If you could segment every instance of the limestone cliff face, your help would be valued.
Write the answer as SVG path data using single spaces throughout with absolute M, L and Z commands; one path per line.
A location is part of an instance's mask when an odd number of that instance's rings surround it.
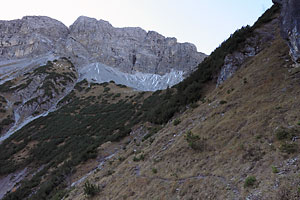
M 176 38 L 166 38 L 158 33 L 153 31 L 146 32 L 146 31 L 140 28 L 115 28 L 107 22 L 102 20 L 97 21 L 96 19 L 85 17 L 79 17 L 70 28 L 70 33 L 67 48 L 70 54 L 78 55 L 79 58 L 88 58 L 87 62 L 93 61 L 96 62 L 100 62 L 107 65 L 119 68 L 121 71 L 130 73 L 138 71 L 142 72 L 160 74 L 164 74 L 168 72 L 172 69 L 188 71 L 192 70 L 198 63 L 202 61 L 205 55 L 201 53 L 198 53 L 196 48 L 193 44 L 185 43 L 177 43 Z
M 56 55 L 69 57 L 76 67 L 80 67 L 86 65 L 97 62 L 116 68 L 124 72 L 131 73 L 138 72 L 153 73 L 162 75 L 171 71 L 171 69 L 188 72 L 193 70 L 204 58 L 205 54 L 197 52 L 196 48 L 193 44 L 185 43 L 177 43 L 176 38 L 167 38 L 153 31 L 147 32 L 140 28 L 115 28 L 109 23 L 105 21 L 86 17 L 80 17 L 68 28 L 60 22 L 49 17 L 35 16 L 28 16 L 19 20 L 5 21 L 0 21 L 0 60 L 33 57 L 51 53 Z
M 56 52 L 64 46 L 64 39 L 68 36 L 69 32 L 68 28 L 65 25 L 58 21 L 48 17 L 38 16 L 27 16 L 19 20 L 5 21 L 0 21 L 0 60 L 7 59 L 30 57 L 35 56 L 52 52 Z
M 300 1 L 298 0 L 273 0 L 274 3 L 280 4 L 282 8 L 281 11 L 281 29 L 282 35 L 288 42 L 290 49 L 290 54 L 295 63 L 300 63 L 300 11 L 299 13 L 300 7 Z

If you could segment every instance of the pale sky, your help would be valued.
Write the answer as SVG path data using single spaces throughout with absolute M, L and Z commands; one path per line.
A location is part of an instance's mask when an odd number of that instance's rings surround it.
M 179 42 L 190 42 L 197 46 L 198 51 L 209 54 L 226 39 L 237 29 L 248 24 L 252 25 L 262 13 L 272 5 L 272 0 L 50 0 L 2 0 L 1 5 L 0 19 L 5 20 L 18 19 L 28 15 L 40 15 L 52 17 L 58 20 L 69 26 L 81 15 L 109 21 L 114 27 L 140 27 L 148 31 L 153 30 L 165 36 L 177 38 Z

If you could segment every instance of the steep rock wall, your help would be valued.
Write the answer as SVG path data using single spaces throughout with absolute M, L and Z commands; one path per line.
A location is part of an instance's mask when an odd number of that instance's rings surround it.
M 6 21 L 0 21 L 0 60 L 4 60 L 33 57 L 51 53 L 55 55 L 69 57 L 77 68 L 93 63 L 101 63 L 118 69 L 127 73 L 143 72 L 163 75 L 170 72 L 172 69 L 187 72 L 191 71 L 203 60 L 206 55 L 202 53 L 197 52 L 195 45 L 188 43 L 178 43 L 176 38 L 166 38 L 158 33 L 153 31 L 147 32 L 140 28 L 115 28 L 109 22 L 81 16 L 68 28 L 63 24 L 57 20 L 41 16 L 28 16 L 18 20 Z
M 287 40 L 290 48 L 290 54 L 295 63 L 300 63 L 300 11 L 299 13 L 300 7 L 300 1 L 298 0 L 273 0 L 273 3 L 280 4 L 282 8 L 281 11 L 281 31 L 283 38 Z

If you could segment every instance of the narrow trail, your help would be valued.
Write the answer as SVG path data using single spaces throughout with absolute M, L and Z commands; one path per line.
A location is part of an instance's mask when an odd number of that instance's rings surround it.
M 240 196 L 240 192 L 236 185 L 235 185 L 231 182 L 226 180 L 226 178 L 222 176 L 211 174 L 199 174 L 194 176 L 190 176 L 182 178 L 176 178 L 170 179 L 172 178 L 167 178 L 156 176 L 151 176 L 141 175 L 140 172 L 140 167 L 136 167 L 136 174 L 135 172 L 136 177 L 144 178 L 152 180 L 157 180 L 165 182 L 170 184 L 176 182 L 179 184 L 183 184 L 185 182 L 189 180 L 195 179 L 197 180 L 211 178 L 217 179 L 219 180 L 231 190 L 234 196 L 234 200 L 238 200 Z
M 151 176 L 141 175 L 140 168 L 138 165 L 135 170 L 136 174 L 135 172 L 136 177 L 146 178 L 152 180 L 159 180 L 164 182 L 171 183 L 177 182 L 181 184 L 188 180 L 197 179 L 197 180 L 210 178 L 217 179 L 223 183 L 231 191 L 232 191 L 234 198 L 232 199 L 236 200 L 240 200 L 240 192 L 238 188 L 235 184 L 230 181 L 228 181 L 225 177 L 213 174 L 200 174 L 192 176 L 190 176 L 182 178 L 172 178 L 174 179 L 155 176 Z M 197 124 L 197 120 L 201 122 L 201 118 L 205 117 L 203 115 L 199 115 L 196 120 L 191 121 L 187 127 L 182 128 L 178 130 L 177 134 L 173 135 L 173 138 L 167 140 L 167 144 L 165 145 L 153 154 L 152 154 L 150 158 L 154 158 L 172 146 L 178 137 L 183 135 L 187 130 L 191 130 Z
M 97 166 L 97 167 L 92 170 L 83 176 L 83 177 L 76 181 L 72 183 L 70 187 L 73 187 L 83 182 L 86 178 L 97 170 L 101 170 L 104 164 L 118 153 L 118 151 L 117 151 L 113 153 L 108 156 L 104 157 L 105 158 L 100 159 L 100 163 Z

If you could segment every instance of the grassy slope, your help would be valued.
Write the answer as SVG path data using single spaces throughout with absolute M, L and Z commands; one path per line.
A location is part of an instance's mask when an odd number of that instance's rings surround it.
M 252 199 L 299 199 L 299 181 L 298 168 L 300 156 L 296 153 L 286 153 L 286 144 L 293 144 L 297 153 L 300 140 L 293 142 L 288 138 L 281 140 L 276 139 L 276 133 L 279 127 L 287 127 L 288 131 L 295 130 L 295 135 L 299 135 L 299 120 L 300 76 L 297 69 L 292 69 L 287 46 L 277 32 L 276 39 L 269 48 L 265 49 L 256 56 L 248 60 L 237 73 L 234 77 L 225 82 L 222 87 L 214 89 L 207 94 L 205 103 L 198 101 L 199 107 L 187 110 L 177 117 L 182 121 L 176 127 L 170 122 L 152 138 L 143 142 L 137 139 L 132 141 L 111 160 L 105 164 L 104 169 L 88 177 L 90 182 L 101 186 L 102 190 L 94 199 L 244 199 L 248 197 Z M 203 147 L 200 151 L 191 149 L 185 138 L 185 133 L 190 130 L 201 139 Z M 68 199 L 84 199 L 83 184 L 70 191 Z M 244 187 L 245 181 L 248 176 L 255 176 L 256 181 L 252 187 Z M 142 153 L 145 157 L 144 161 L 133 162 L 134 157 L 139 157 Z M 145 134 L 148 129 L 144 129 Z
M 249 36 L 253 35 L 253 29 L 258 28 L 271 19 L 277 8 L 273 8 L 252 28 L 248 27 L 236 32 L 232 37 L 216 50 L 214 54 L 200 65 L 197 72 L 173 89 L 155 93 L 143 102 L 148 95 L 143 93 L 139 94 L 123 88 L 112 86 L 109 92 L 105 85 L 93 85 L 91 90 L 86 84 L 76 87 L 76 91 L 62 101 L 63 108 L 30 124 L 3 144 L 6 153 L 0 157 L 4 163 L 1 167 L 0 174 L 5 174 L 30 164 L 31 168 L 47 165 L 32 181 L 27 182 L 14 193 L 8 196 L 7 199 L 21 199 L 30 194 L 32 188 L 39 189 L 32 197 L 36 199 L 47 199 L 61 196 L 63 190 L 68 184 L 68 179 L 77 179 L 85 173 L 97 165 L 94 158 L 101 159 L 103 152 L 99 146 L 107 141 L 115 141 L 127 135 L 129 131 L 135 129 L 135 125 L 146 118 L 151 121 L 157 123 L 167 122 L 176 112 L 204 97 L 205 87 L 212 82 L 222 66 L 224 56 L 239 48 Z M 277 44 L 262 52 L 246 64 L 251 70 L 242 76 L 238 75 L 224 85 L 222 89 L 209 93 L 206 102 L 194 111 L 189 110 L 180 117 L 182 122 L 176 128 L 169 124 L 155 137 L 154 132 L 142 127 L 138 141 L 131 139 L 126 151 L 119 154 L 116 161 L 99 173 L 93 182 L 101 182 L 101 186 L 107 186 L 101 195 L 117 199 L 133 196 L 133 198 L 174 198 L 178 196 L 188 197 L 191 187 L 196 195 L 206 196 L 198 190 L 205 191 L 211 198 L 223 196 L 227 198 L 245 194 L 240 186 L 245 177 L 239 177 L 239 183 L 235 180 L 229 180 L 227 176 L 216 173 L 211 166 L 217 166 L 225 156 L 217 157 L 223 153 L 229 151 L 227 145 L 234 137 L 238 137 L 231 151 L 236 152 L 234 147 L 245 151 L 245 162 L 261 160 L 265 152 L 260 152 L 260 148 L 244 145 L 249 138 L 239 140 L 241 134 L 240 129 L 247 125 L 248 121 L 238 121 L 249 112 L 260 104 L 245 109 L 241 105 L 265 94 L 260 94 L 258 89 L 254 97 L 240 97 L 255 86 L 250 84 L 253 72 L 262 71 L 257 67 L 266 66 L 265 60 L 269 57 L 279 56 L 281 60 L 272 60 L 274 64 L 280 66 L 287 54 L 287 48 L 281 40 L 277 39 Z M 188 147 L 183 135 L 190 129 L 203 140 L 206 145 L 204 152 L 194 152 Z M 199 189 L 189 186 L 192 181 L 196 186 L 201 178 L 209 180 L 211 188 L 204 188 L 199 184 Z M 25 159 L 15 159 L 25 148 L 27 153 Z M 162 194 L 156 191 L 164 191 L 164 187 L 169 188 L 171 183 L 172 191 Z M 140 166 L 131 161 L 141 160 L 145 156 L 145 162 Z M 256 83 L 266 78 L 266 73 L 261 77 L 257 77 Z M 213 186 L 220 189 L 219 193 L 210 190 Z M 78 198 L 84 198 L 76 192 L 83 192 L 79 190 L 74 192 Z M 229 184 L 227 193 L 221 189 Z M 239 76 L 237 83 L 228 84 Z M 219 173 L 228 172 L 224 169 L 218 168 Z M 225 160 L 223 165 L 233 163 Z M 261 60 L 255 64 L 250 62 L 256 60 Z M 261 133 L 254 138 L 261 139 Z M 122 147 L 130 141 L 123 142 Z M 209 163 L 211 157 L 215 162 Z M 125 159 L 125 163 L 117 167 Z M 212 171 L 204 171 L 205 167 Z M 219 105 L 221 99 L 224 104 Z M 253 115 L 261 119 L 264 117 Z M 128 185 L 127 180 L 133 182 Z M 111 170 L 116 167 L 116 172 Z M 240 102 L 235 101 L 242 98 Z
M 22 186 L 15 192 L 7 195 L 6 199 L 23 199 L 31 193 L 33 189 L 39 191 L 30 198 L 37 199 L 49 199 L 69 184 L 66 180 L 76 172 L 76 166 L 87 161 L 94 161 L 101 152 L 97 148 L 106 141 L 117 141 L 128 134 L 133 126 L 141 120 L 137 114 L 137 110 L 146 93 L 139 93 L 132 90 L 121 85 L 116 85 L 112 83 L 106 84 L 91 84 L 90 87 L 86 81 L 82 81 L 75 86 L 75 90 L 62 100 L 59 104 L 61 108 L 45 117 L 42 117 L 30 123 L 23 128 L 8 139 L 4 141 L 0 147 L 0 151 L 3 152 L 0 156 L 1 163 L 0 170 L 0 176 L 27 167 L 33 172 L 43 165 L 43 169 L 38 173 L 30 181 L 24 181 Z
M 274 5 L 264 13 L 252 27 L 248 26 L 242 28 L 236 31 L 207 57 L 203 62 L 199 64 L 197 70 L 184 80 L 175 86 L 176 90 L 173 94 L 165 95 L 160 95 L 160 98 L 154 96 L 154 102 L 151 98 L 151 106 L 148 105 L 148 101 L 144 103 L 144 108 L 151 107 L 150 112 L 146 112 L 147 120 L 153 123 L 159 124 L 163 124 L 167 122 L 178 112 L 185 109 L 186 105 L 190 105 L 204 97 L 205 87 L 212 82 L 215 83 L 223 65 L 224 65 L 224 60 L 227 55 L 240 50 L 242 48 L 247 45 L 247 41 L 251 38 L 260 37 L 260 34 L 256 31 L 277 17 L 279 13 L 279 5 Z M 261 47 L 257 46 L 254 48 L 263 48 L 264 44 Z

